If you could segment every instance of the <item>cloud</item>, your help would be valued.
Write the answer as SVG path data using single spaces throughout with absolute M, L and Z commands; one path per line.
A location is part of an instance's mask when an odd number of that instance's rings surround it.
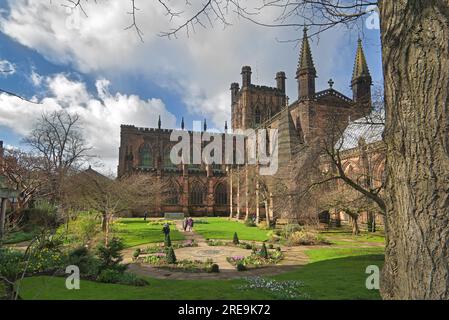
M 0 60 L 0 76 L 6 77 L 12 75 L 16 72 L 16 68 L 14 64 L 6 60 Z
M 167 111 L 163 102 L 159 99 L 153 99 L 143 100 L 135 95 L 127 95 L 119 92 L 111 93 L 109 89 L 110 82 L 105 79 L 99 79 L 96 83 L 97 92 L 90 94 L 84 82 L 72 80 L 62 73 L 43 78 L 48 91 L 46 97 L 38 100 L 36 105 L 5 94 L 0 94 L 0 126 L 5 126 L 23 137 L 29 134 L 38 118 L 44 113 L 62 110 L 80 115 L 83 132 L 87 141 L 93 148 L 92 153 L 99 156 L 105 164 L 104 172 L 116 171 L 121 124 L 133 124 L 137 126 L 156 126 L 159 114 L 163 117 L 166 127 L 175 127 L 176 119 L 174 115 Z
M 29 78 L 31 82 L 35 87 L 39 87 L 41 85 L 43 78 L 44 77 L 39 74 L 33 69 L 31 73 Z
M 84 17 L 78 10 L 72 11 L 60 5 L 61 1 L 9 0 L 10 13 L 0 19 L 0 30 L 24 45 L 36 50 L 48 59 L 56 63 L 73 65 L 79 71 L 95 75 L 104 75 L 111 79 L 127 74 L 138 75 L 180 96 L 190 112 L 198 116 L 211 118 L 216 126 L 221 128 L 224 121 L 230 118 L 230 99 L 229 86 L 231 82 L 240 81 L 240 68 L 244 65 L 252 65 L 254 83 L 274 86 L 275 72 L 282 70 L 287 73 L 287 93 L 292 101 L 297 97 L 295 74 L 299 49 L 292 44 L 280 44 L 276 39 L 296 39 L 303 31 L 274 28 L 263 28 L 234 16 L 230 16 L 231 26 L 223 29 L 219 23 L 205 29 L 199 27 L 188 38 L 181 32 L 178 40 L 170 40 L 156 36 L 160 31 L 168 30 L 182 21 L 175 17 L 171 25 L 162 6 L 156 1 L 138 1 L 137 24 L 145 32 L 143 44 L 133 30 L 124 30 L 131 22 L 129 14 L 130 1 L 86 2 L 84 7 L 89 17 Z M 338 29 L 323 34 L 319 42 L 311 43 L 318 74 L 317 89 L 326 89 L 329 78 L 334 78 L 335 87 L 347 94 L 356 42 L 354 37 L 352 48 L 347 46 L 348 42 L 344 40 L 348 30 Z M 269 11 L 258 17 L 262 21 L 273 21 L 275 14 Z M 194 10 L 194 6 L 183 8 L 186 15 Z M 248 7 L 255 6 L 259 1 L 248 1 Z M 180 4 L 184 1 L 170 3 Z

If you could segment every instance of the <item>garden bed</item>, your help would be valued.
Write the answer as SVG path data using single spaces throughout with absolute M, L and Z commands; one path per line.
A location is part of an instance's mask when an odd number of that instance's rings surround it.
M 284 259 L 284 255 L 281 250 L 266 250 L 266 255 L 262 254 L 263 249 L 259 252 L 254 252 L 250 255 L 246 257 L 242 256 L 237 256 L 227 257 L 227 261 L 232 265 L 239 271 L 243 271 L 247 269 L 251 269 L 258 268 L 266 266 L 275 265 Z
M 199 273 L 206 273 L 219 272 L 218 264 L 217 266 L 211 258 L 205 261 L 197 260 L 190 260 L 186 259 L 182 260 L 179 260 L 174 263 L 168 263 L 166 253 L 155 253 L 139 259 L 139 263 L 149 264 L 155 267 L 172 271 L 184 272 Z

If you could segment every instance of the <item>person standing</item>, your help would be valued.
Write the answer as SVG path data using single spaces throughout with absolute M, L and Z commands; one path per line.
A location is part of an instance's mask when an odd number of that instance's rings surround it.
M 166 239 L 169 236 L 170 232 L 170 227 L 168 223 L 165 223 L 162 230 L 165 236 Z
M 183 221 L 182 225 L 184 232 L 186 232 L 188 225 L 188 219 L 186 216 Z
M 144 221 L 146 221 L 147 220 L 148 212 L 146 209 L 144 212 Z

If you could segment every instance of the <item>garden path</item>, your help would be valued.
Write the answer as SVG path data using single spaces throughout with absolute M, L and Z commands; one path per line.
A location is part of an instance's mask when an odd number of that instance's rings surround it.
M 249 251 L 244 249 L 225 246 L 209 246 L 204 238 L 199 234 L 195 232 L 184 232 L 181 220 L 176 223 L 177 229 L 185 236 L 186 240 L 193 240 L 199 245 L 195 247 L 176 249 L 175 253 L 178 259 L 186 259 L 205 260 L 210 257 L 220 268 L 220 273 L 197 273 L 174 271 L 167 270 L 143 264 L 132 263 L 132 254 L 137 247 L 144 248 L 149 244 L 128 249 L 123 251 L 124 258 L 125 262 L 130 263 L 128 271 L 138 275 L 161 279 L 187 280 L 214 279 L 231 279 L 252 276 L 270 276 L 293 270 L 308 263 L 308 258 L 305 253 L 306 247 L 281 247 L 286 257 L 277 265 L 253 269 L 242 272 L 237 271 L 226 259 L 226 257 L 233 256 L 247 256 Z

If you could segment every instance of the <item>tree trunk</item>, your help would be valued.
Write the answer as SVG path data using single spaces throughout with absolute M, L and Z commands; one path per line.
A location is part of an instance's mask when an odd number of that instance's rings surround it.
M 266 216 L 266 222 L 268 229 L 270 226 L 270 213 L 269 209 L 268 200 L 264 200 L 264 204 Z
M 108 245 L 109 239 L 109 215 L 106 213 L 105 212 L 102 216 L 102 229 L 104 236 L 105 241 L 105 245 Z
M 358 215 L 353 215 L 351 216 L 352 230 L 352 234 L 356 236 L 360 234 L 358 223 Z
M 7 200 L 6 198 L 4 199 L 0 198 L 0 240 L 2 240 L 5 235 L 6 231 L 5 225 L 6 217 Z
M 385 137 L 387 148 L 386 177 L 386 207 L 387 211 L 386 226 L 387 231 L 385 264 L 382 272 L 381 291 L 383 299 L 449 299 L 449 198 L 448 191 L 449 179 L 448 128 L 449 52 L 448 48 L 449 32 L 449 4 L 447 0 L 385 1 L 381 0 L 379 4 L 381 23 L 382 48 L 385 83 L 386 124 Z

